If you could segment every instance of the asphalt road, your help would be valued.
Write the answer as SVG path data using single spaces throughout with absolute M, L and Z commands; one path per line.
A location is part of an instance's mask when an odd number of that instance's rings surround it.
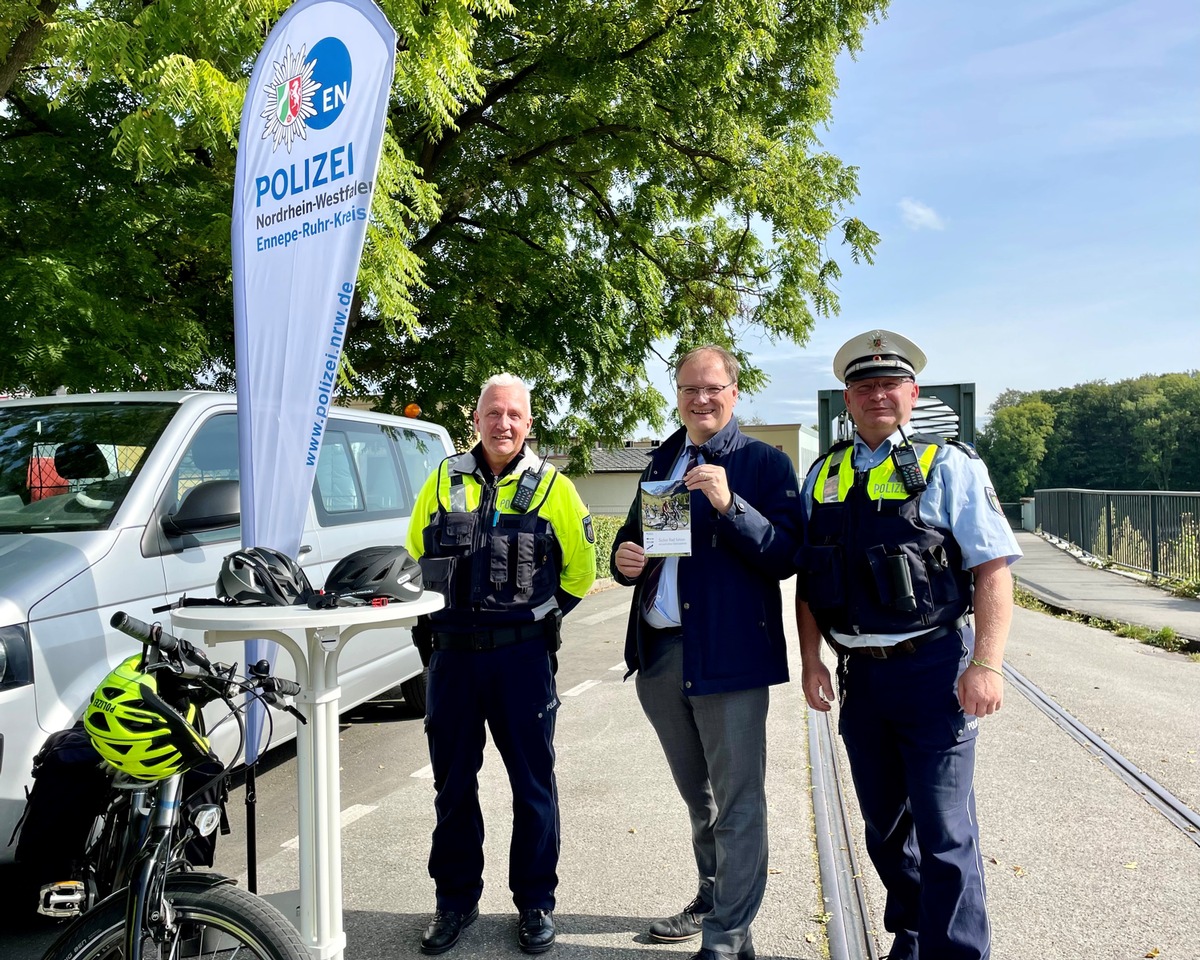
M 1125 960 L 1156 954 L 1162 960 L 1200 959 L 1200 848 L 1012 689 L 1001 712 L 986 721 L 980 739 L 977 792 L 995 938 L 994 960 L 1042 960 L 1062 957 Z M 618 587 L 590 596 L 567 620 L 558 684 L 562 701 L 556 738 L 563 835 L 555 957 L 664 960 L 691 954 L 691 947 L 650 944 L 643 933 L 650 919 L 679 909 L 695 891 L 686 816 L 632 687 L 618 670 L 630 593 Z M 422 725 L 397 696 L 381 698 L 343 717 L 341 746 L 346 955 L 354 960 L 418 957 L 417 943 L 433 906 L 433 888 L 425 867 L 433 821 L 432 789 Z M 1200 664 L 1086 627 L 1018 609 L 1009 650 L 1010 663 L 1193 808 L 1200 806 L 1199 722 Z M 766 899 L 753 931 L 759 957 L 813 960 L 826 956 L 811 827 L 806 720 L 798 682 L 773 689 L 769 731 L 771 860 Z M 506 882 L 511 801 L 503 766 L 490 746 L 479 783 L 488 831 L 482 915 L 449 957 L 520 956 L 513 939 L 515 915 Z M 276 751 L 259 778 L 259 890 L 294 913 L 297 879 L 295 790 L 290 746 Z M 1 898 L 0 956 L 13 960 L 37 959 L 52 935 L 8 897 Z M 235 823 L 235 834 L 220 840 L 217 869 L 238 877 L 245 870 L 242 827 Z M 858 842 L 880 954 L 889 946 L 881 928 L 882 894 Z M 235 822 L 241 818 L 241 793 L 230 806 Z

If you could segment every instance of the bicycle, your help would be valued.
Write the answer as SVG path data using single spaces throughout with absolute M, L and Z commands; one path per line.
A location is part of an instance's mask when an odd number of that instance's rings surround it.
M 117 769 L 107 810 L 88 859 L 94 888 L 114 891 L 72 921 L 52 945 L 42 960 L 184 960 L 195 957 L 254 957 L 260 960 L 307 960 L 308 953 L 296 929 L 277 908 L 220 874 L 194 871 L 183 851 L 189 840 L 215 832 L 220 820 L 220 806 L 204 804 L 193 811 L 191 824 L 182 819 L 183 774 L 211 762 L 217 770 L 210 783 L 220 779 L 240 756 L 245 743 L 245 722 L 232 697 L 245 692 L 303 719 L 295 708 L 280 698 L 301 692 L 298 684 L 271 676 L 265 660 L 251 667 L 246 678 L 236 678 L 234 666 L 212 664 L 201 650 L 161 629 L 119 612 L 112 617 L 112 626 L 143 642 L 143 654 L 119 665 L 97 688 L 85 720 L 97 751 Z M 240 744 L 233 761 L 227 767 L 213 753 L 204 734 L 201 707 L 219 699 L 228 704 L 240 730 Z

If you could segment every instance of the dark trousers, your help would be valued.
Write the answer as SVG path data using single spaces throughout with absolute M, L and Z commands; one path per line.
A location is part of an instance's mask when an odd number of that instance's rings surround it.
M 434 776 L 436 820 L 429 863 L 439 910 L 470 911 L 482 893 L 484 824 L 478 797 L 477 775 L 483 761 L 487 725 L 505 765 L 513 792 L 513 827 L 509 858 L 509 883 L 517 909 L 554 909 L 560 829 L 553 737 L 559 701 L 544 639 L 536 639 L 495 650 L 479 651 L 435 650 L 429 664 L 426 730 Z
M 646 649 L 647 661 L 638 672 L 635 686 L 644 711 L 658 736 L 677 787 L 689 811 L 698 877 L 698 894 L 713 906 L 703 921 L 702 946 L 734 953 L 753 950 L 751 926 L 765 894 L 768 854 L 766 789 L 766 721 L 769 704 L 769 687 L 689 697 L 683 690 L 682 637 L 659 639 Z
M 990 936 L 973 787 L 977 718 L 962 713 L 955 686 L 975 644 L 970 627 L 924 646 L 909 656 L 881 660 L 854 654 L 848 658 L 840 725 L 866 827 L 866 849 L 887 891 L 884 926 L 895 938 L 889 957 L 898 960 L 986 960 L 990 955 Z

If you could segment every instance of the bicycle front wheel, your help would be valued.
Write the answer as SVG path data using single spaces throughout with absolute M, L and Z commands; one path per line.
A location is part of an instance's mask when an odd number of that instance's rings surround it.
M 280 911 L 266 901 L 231 884 L 202 886 L 170 878 L 167 885 L 167 898 L 176 910 L 176 924 L 169 939 L 161 944 L 146 943 L 145 958 L 170 958 L 174 960 L 252 960 L 307 960 L 308 954 L 297 932 Z M 42 960 L 121 960 L 125 955 L 125 896 L 110 898 L 72 923 L 51 947 Z

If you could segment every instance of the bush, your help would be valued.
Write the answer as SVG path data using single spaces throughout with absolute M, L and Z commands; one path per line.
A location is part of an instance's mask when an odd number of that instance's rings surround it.
M 596 541 L 596 578 L 606 578 L 610 577 L 609 559 L 614 539 L 625 518 L 614 516 L 593 516 L 592 520 Z

